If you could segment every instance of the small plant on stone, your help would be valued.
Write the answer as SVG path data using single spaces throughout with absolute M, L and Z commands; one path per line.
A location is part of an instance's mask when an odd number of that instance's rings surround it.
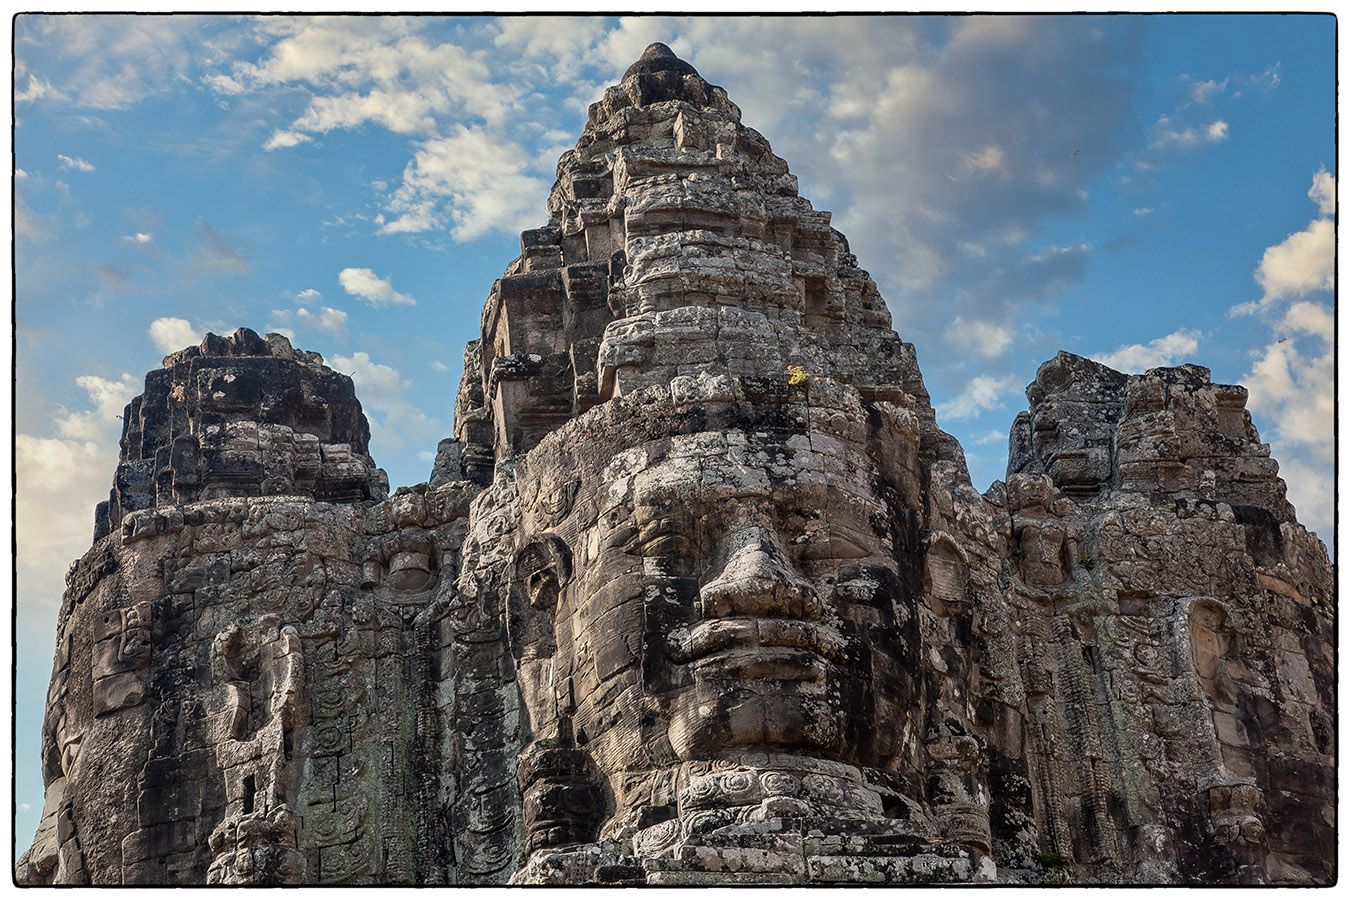
M 1084 555 L 1079 559 L 1080 564 L 1084 569 L 1091 570 L 1095 567 L 1096 562 L 1095 558 L 1096 557 L 1089 553 Z
M 1038 852 L 1036 859 L 1043 868 L 1050 869 L 1060 869 L 1066 866 L 1067 862 L 1061 854 L 1053 851 Z
M 793 386 L 800 385 L 809 385 L 811 378 L 810 374 L 800 365 L 790 365 L 787 367 L 788 377 L 788 384 Z

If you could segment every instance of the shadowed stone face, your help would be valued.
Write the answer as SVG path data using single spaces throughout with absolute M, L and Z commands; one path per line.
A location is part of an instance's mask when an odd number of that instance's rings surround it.
M 767 752 L 894 770 L 912 744 L 921 719 L 916 599 L 917 567 L 912 551 L 915 500 L 897 492 L 868 451 L 868 421 L 855 393 L 835 388 L 835 409 L 768 403 L 665 422 L 669 433 L 656 437 L 633 421 L 611 420 L 588 443 L 606 450 L 575 455 L 563 441 L 548 441 L 523 464 L 518 488 L 527 521 L 511 605 L 512 646 L 522 668 L 521 686 L 533 742 L 584 747 L 614 794 L 614 820 L 641 823 L 663 805 L 651 774 L 701 760 L 759 758 Z M 561 464 L 574 475 L 572 508 L 560 516 L 546 484 L 531 475 Z

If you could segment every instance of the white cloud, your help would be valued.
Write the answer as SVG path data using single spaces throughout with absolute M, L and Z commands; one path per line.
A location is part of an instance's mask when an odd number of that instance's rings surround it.
M 1334 459 L 1335 404 L 1333 314 L 1328 305 L 1302 300 L 1292 305 L 1275 327 L 1271 342 L 1255 353 L 1256 360 L 1241 382 L 1249 388 L 1249 406 L 1265 439 L 1272 444 L 1272 455 L 1280 462 L 1281 474 L 1288 486 L 1289 496 L 1305 526 L 1329 536 L 1333 522 L 1332 511 Z
M 1141 217 L 1149 216 L 1154 211 L 1152 207 L 1140 207 L 1133 210 L 1134 215 Z
M 309 135 L 289 130 L 279 130 L 272 134 L 262 147 L 268 151 L 293 147 L 312 140 Z
M 88 549 L 93 531 L 93 506 L 107 498 L 117 457 L 115 440 L 99 441 L 39 437 L 21 433 L 15 436 L 17 570 L 20 596 L 24 604 L 40 604 L 54 610 L 59 604 L 64 585 L 64 575 L 70 563 Z
M 111 430 L 120 428 L 119 420 L 127 403 L 141 391 L 142 381 L 125 372 L 116 381 L 92 375 L 80 375 L 75 381 L 87 394 L 92 408 L 81 411 L 70 411 L 61 406 L 54 420 L 59 434 L 63 437 L 84 441 L 97 441 Z
M 1208 80 L 1204 81 L 1192 81 L 1190 85 L 1190 94 L 1192 101 L 1198 104 L 1207 103 L 1212 97 L 1225 91 L 1229 80 L 1226 78 L 1221 81 Z
M 369 400 L 373 403 L 388 400 L 402 393 L 409 385 L 401 377 L 398 371 L 390 366 L 374 362 L 366 351 L 357 351 L 351 356 L 332 356 L 330 363 L 332 368 L 353 378 L 362 401 Z
M 1145 344 L 1136 343 L 1121 346 L 1110 352 L 1093 355 L 1092 359 L 1119 371 L 1130 373 L 1140 373 L 1155 367 L 1179 365 L 1198 352 L 1200 332 L 1183 328 L 1162 337 L 1154 339 Z
M 1335 245 L 1334 226 L 1335 179 L 1322 168 L 1314 175 L 1308 196 L 1323 216 L 1265 252 L 1254 276 L 1265 292 L 1260 300 L 1234 307 L 1229 314 L 1261 312 L 1264 321 L 1270 322 L 1271 333 L 1264 346 L 1253 351 L 1253 365 L 1242 381 L 1250 390 L 1248 406 L 1281 468 L 1289 496 L 1305 526 L 1324 535 L 1332 534 L 1335 460 L 1335 320 L 1331 301 L 1321 302 L 1307 296 L 1334 288 Z M 1291 301 L 1277 320 L 1271 321 L 1283 301 Z
M 70 170 L 88 173 L 96 171 L 95 166 L 83 159 L 76 157 L 72 157 L 62 154 L 58 154 L 56 158 L 58 162 L 58 168 L 65 170 Z
M 1308 195 L 1318 206 L 1319 212 L 1324 216 L 1331 216 L 1335 213 L 1336 191 L 1336 179 L 1328 173 L 1323 166 L 1314 176 L 1312 185 L 1309 190 Z
M 303 306 L 295 310 L 273 309 L 272 314 L 276 321 L 284 326 L 301 325 L 336 334 L 342 331 L 347 321 L 347 313 L 339 309 L 325 306 L 313 311 Z M 278 331 L 278 325 L 268 324 L 268 330 Z M 293 333 L 288 336 L 293 338 Z
M 431 369 L 434 371 L 444 373 L 450 370 L 448 365 L 439 360 L 436 360 L 431 363 Z
M 137 232 L 133 234 L 123 236 L 122 241 L 139 246 L 146 246 L 153 242 L 153 234 L 146 232 Z
M 318 290 L 311 288 L 307 288 L 302 290 L 295 295 L 295 299 L 301 302 L 307 302 L 311 303 L 320 299 L 322 295 Z
M 1222 142 L 1228 138 L 1228 124 L 1222 120 L 1216 120 L 1198 127 L 1179 127 L 1171 117 L 1164 115 L 1155 123 L 1154 130 L 1155 134 L 1152 146 L 1156 149 L 1188 149 L 1204 145 Z
M 1331 218 L 1313 220 L 1303 231 L 1292 234 L 1280 243 L 1266 250 L 1254 276 L 1265 292 L 1261 303 L 1305 295 L 1312 292 L 1332 289 L 1335 264 L 1335 228 Z
M 53 99 L 63 99 L 64 95 L 48 81 L 30 73 L 28 77 L 27 87 L 15 93 L 14 100 L 16 104 L 35 101 L 47 96 Z
M 17 572 L 20 598 L 26 609 L 34 607 L 53 609 L 60 603 L 67 566 L 88 549 L 92 535 L 94 505 L 107 499 L 118 454 L 118 438 L 122 425 L 120 418 L 127 402 L 141 390 L 141 381 L 124 372 L 116 380 L 85 374 L 75 380 L 88 397 L 86 408 L 73 411 L 58 407 L 50 418 L 59 436 L 42 436 L 20 432 L 15 439 Z
M 1282 300 L 1301 298 L 1317 292 L 1331 290 L 1334 286 L 1336 256 L 1334 211 L 1335 205 L 1335 179 L 1322 168 L 1315 174 L 1308 195 L 1325 217 L 1311 221 L 1302 231 L 1291 234 L 1279 243 L 1266 249 L 1253 276 L 1263 289 L 1263 296 L 1258 300 L 1236 305 L 1229 310 L 1229 315 L 1245 315 L 1270 308 Z
M 556 66 L 561 77 L 573 76 L 581 63 L 582 54 L 588 55 L 606 32 L 604 20 L 595 17 L 531 16 L 512 16 L 501 18 L 494 23 L 497 33 L 493 44 L 506 51 L 529 59 L 546 59 Z
M 201 342 L 203 334 L 185 319 L 174 317 L 162 317 L 153 321 L 148 328 L 148 333 L 155 345 L 162 353 L 167 354 Z
M 397 292 L 389 279 L 379 277 L 370 268 L 354 268 L 348 267 L 339 272 L 339 284 L 349 294 L 364 300 L 374 307 L 393 305 L 414 305 L 416 301 L 414 297 Z
M 172 85 L 185 83 L 191 66 L 217 59 L 237 36 L 238 27 L 220 17 L 121 15 L 31 15 L 15 21 L 16 43 L 25 48 L 41 47 L 45 70 L 42 78 L 32 73 L 26 93 L 35 93 L 34 78 L 41 84 L 32 98 L 47 97 L 80 107 L 99 109 L 126 109 L 148 96 L 165 93 Z
M 1002 408 L 1010 398 L 1018 385 L 1013 374 L 998 378 L 982 375 L 971 379 L 960 394 L 952 400 L 938 405 L 936 409 L 938 416 L 954 419 L 970 418 L 986 411 Z
M 393 217 L 379 229 L 385 233 L 420 232 L 448 227 L 456 239 L 469 240 L 495 230 L 517 232 L 541 221 L 549 185 L 544 179 L 528 174 L 529 159 L 517 145 L 503 142 L 479 127 L 456 126 L 450 135 L 420 143 L 411 162 L 405 168 L 400 185 L 391 198 L 387 209 Z
M 997 429 L 991 429 L 976 437 L 973 442 L 977 445 L 987 445 L 999 443 L 1006 443 L 1009 439 L 1009 434 L 1003 430 Z
M 451 42 L 433 43 L 420 33 L 425 24 L 414 18 L 380 17 L 304 17 L 256 20 L 255 36 L 268 47 L 258 62 L 234 61 L 229 73 L 214 73 L 205 79 L 209 87 L 222 94 L 231 95 L 279 87 L 304 86 L 311 91 L 310 103 L 300 116 L 269 140 L 268 149 L 293 146 L 313 134 L 374 124 L 399 134 L 433 134 L 440 119 L 465 114 L 494 123 L 504 120 L 521 91 L 509 82 L 495 83 L 481 54 L 475 54 Z
M 985 321 L 966 321 L 960 316 L 956 316 L 945 335 L 946 339 L 954 346 L 960 346 L 972 348 L 987 358 L 997 358 L 1003 355 L 1011 344 L 1014 336 L 1011 330 L 1004 326 Z
M 413 385 L 394 368 L 372 360 L 366 351 L 358 351 L 349 356 L 334 356 L 329 363 L 333 369 L 353 377 L 357 395 L 370 422 L 372 431 L 372 444 L 387 448 L 427 442 L 445 436 L 447 425 L 429 416 L 417 405 L 409 401 L 407 394 Z
M 1287 330 L 1293 333 L 1300 333 L 1316 336 L 1329 345 L 1333 340 L 1335 321 L 1331 311 L 1324 305 L 1309 301 L 1301 301 L 1291 305 L 1286 312 L 1281 324 Z

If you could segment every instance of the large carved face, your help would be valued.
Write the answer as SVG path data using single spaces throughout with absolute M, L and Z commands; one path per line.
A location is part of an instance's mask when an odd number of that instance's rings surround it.
M 615 777 L 698 759 L 770 750 L 896 769 L 919 724 L 915 550 L 914 479 L 885 473 L 868 448 L 881 442 L 903 443 L 876 422 L 893 420 L 873 412 L 873 425 L 852 390 L 837 390 L 834 407 L 732 405 L 721 411 L 589 418 L 583 441 L 570 433 L 527 458 L 517 482 L 526 519 L 509 624 L 533 739 L 581 746 L 614 783 Z

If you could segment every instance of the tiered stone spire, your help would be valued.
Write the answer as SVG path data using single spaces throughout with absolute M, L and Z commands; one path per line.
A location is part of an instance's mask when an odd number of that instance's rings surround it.
M 40 831 L 15 870 L 21 884 L 384 884 L 1329 883 L 1335 878 L 1334 582 L 1324 546 L 1297 523 L 1273 462 L 1245 410 L 1246 393 L 1193 364 L 1130 376 L 1064 352 L 1041 367 L 1012 430 L 1008 479 L 976 492 L 956 440 L 940 431 L 911 346 L 898 338 L 874 282 L 724 91 L 656 43 L 591 107 L 581 140 L 560 161 L 545 226 L 522 234 L 520 255 L 491 288 L 429 483 L 387 493 L 350 380 L 278 336 L 241 331 L 168 356 L 128 409 L 114 491 L 98 513 L 94 545 L 68 575 L 41 741 L 46 801 Z

